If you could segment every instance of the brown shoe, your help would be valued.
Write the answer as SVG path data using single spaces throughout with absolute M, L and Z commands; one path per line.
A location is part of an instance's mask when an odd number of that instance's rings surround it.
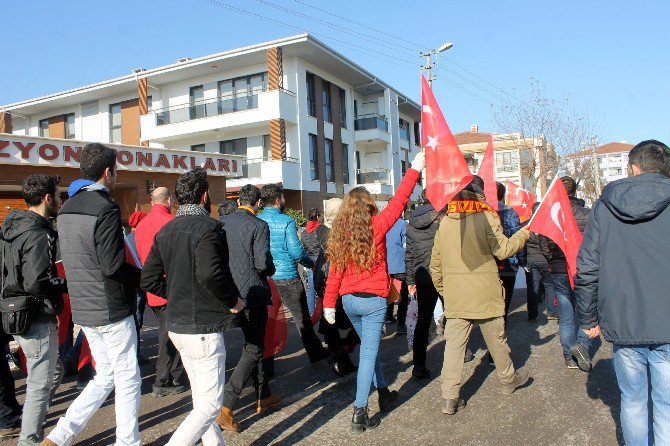
M 501 389 L 503 394 L 512 394 L 518 389 L 524 386 L 531 378 L 529 369 L 526 367 L 522 367 L 515 372 L 515 377 L 513 382 L 509 384 L 504 384 Z
M 465 401 L 459 398 L 454 399 L 443 399 L 442 412 L 447 415 L 454 415 L 457 411 L 465 406 Z
M 222 430 L 234 432 L 239 432 L 240 430 L 239 424 L 234 420 L 233 413 L 231 409 L 222 406 L 220 413 L 216 418 L 216 422 Z
M 39 442 L 39 446 L 59 446 L 58 444 L 52 441 L 47 438 L 45 438 L 40 444 Z
M 257 410 L 257 414 L 261 414 L 267 412 L 267 411 L 280 405 L 281 401 L 280 397 L 276 395 L 272 395 L 264 399 L 258 400 Z

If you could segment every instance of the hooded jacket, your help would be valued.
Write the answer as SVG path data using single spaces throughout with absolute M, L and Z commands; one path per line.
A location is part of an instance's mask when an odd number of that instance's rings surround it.
M 29 296 L 33 297 L 36 321 L 50 321 L 55 322 L 55 316 L 61 313 L 63 306 L 62 293 L 68 292 L 64 280 L 57 277 L 57 273 L 54 264 L 56 257 L 58 235 L 48 220 L 34 212 L 15 209 L 7 216 L 2 225 L 2 234 L 0 241 L 3 263 L 3 271 L 7 271 L 4 280 L 4 287 L 3 297 L 24 296 Z
M 480 197 L 472 192 L 464 191 L 459 194 L 464 200 L 464 206 L 457 206 L 459 200 L 450 202 L 447 213 L 440 221 L 435 237 L 431 258 L 430 269 L 433 284 L 444 300 L 444 313 L 447 318 L 473 319 L 475 320 L 504 316 L 504 291 L 499 275 L 496 259 L 506 259 L 518 252 L 527 240 L 528 231 L 519 231 L 510 237 L 505 236 L 502 226 L 497 214 L 483 202 L 479 201 Z
M 411 213 L 406 232 L 406 246 L 405 261 L 406 281 L 408 285 L 432 285 L 432 281 L 429 268 L 431 255 L 436 231 L 439 225 L 439 219 L 441 215 L 434 208 L 431 204 L 426 204 L 418 207 Z
M 567 274 L 567 264 L 565 255 L 561 249 L 550 239 L 545 236 L 540 236 L 540 250 L 542 254 L 546 259 L 549 264 L 552 273 L 563 274 Z M 570 201 L 572 211 L 579 230 L 583 233 L 585 229 L 589 216 L 590 209 L 585 206 L 585 201 L 571 196 Z
M 126 262 L 125 246 L 119 206 L 113 201 L 105 187 L 96 183 L 86 185 L 89 181 L 80 181 L 78 189 L 71 186 L 68 190 L 70 197 L 60 209 L 58 220 L 61 256 L 67 277 L 73 322 L 88 327 L 102 326 L 114 323 L 133 315 L 136 310 L 136 298 L 135 289 L 139 286 L 140 270 Z
M 575 278 L 576 300 L 581 327 L 587 329 L 600 324 L 604 338 L 608 341 L 624 345 L 661 344 L 670 343 L 670 275 L 668 271 L 670 260 L 670 179 L 660 174 L 644 174 L 616 181 L 606 186 L 600 199 L 595 203 L 586 226 L 581 247 L 577 259 L 577 274 Z
M 313 262 L 318 258 L 319 252 L 323 250 L 326 244 L 329 230 L 325 226 L 313 221 L 308 221 L 305 230 L 300 234 L 299 238 L 307 253 Z

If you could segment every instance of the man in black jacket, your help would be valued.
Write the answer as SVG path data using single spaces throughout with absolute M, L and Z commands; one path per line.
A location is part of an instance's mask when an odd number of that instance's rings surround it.
M 180 354 L 192 388 L 193 409 L 172 436 L 167 445 L 174 446 L 191 446 L 202 438 L 204 445 L 224 445 L 220 428 L 214 423 L 223 401 L 225 378 L 225 348 L 223 330 L 232 327 L 236 314 L 242 310 L 245 304 L 233 282 L 229 268 L 229 258 L 225 233 L 221 223 L 209 217 L 211 203 L 206 171 L 200 167 L 181 176 L 177 181 L 175 193 L 180 206 L 175 219 L 167 223 L 157 234 L 153 245 L 142 270 L 142 289 L 167 299 L 167 324 L 170 338 Z
M 540 250 L 550 266 L 550 277 L 557 300 L 559 331 L 559 335 L 566 366 L 570 369 L 579 368 L 586 372 L 591 371 L 590 351 L 591 341 L 579 327 L 575 314 L 575 296 L 570 283 L 565 255 L 561 249 L 551 240 L 544 236 L 540 236 Z M 584 201 L 576 197 L 577 185 L 574 179 L 565 175 L 561 180 L 566 189 L 577 225 L 580 231 L 584 232 L 590 209 L 584 206 Z
M 22 186 L 22 196 L 29 207 L 27 211 L 15 209 L 5 220 L 2 226 L 3 289 L 2 298 L 25 296 L 29 298 L 34 311 L 30 325 L 26 332 L 13 335 L 26 356 L 27 384 L 19 445 L 36 445 L 43 440 L 43 426 L 52 398 L 62 379 L 63 369 L 58 357 L 58 337 L 56 316 L 63 310 L 62 293 L 67 291 L 64 281 L 57 277 L 55 266 L 57 234 L 48 219 L 56 217 L 61 204 L 59 182 L 60 178 L 54 175 L 32 174 L 25 179 Z
M 229 256 L 229 267 L 235 284 L 245 305 L 245 309 L 238 316 L 245 340 L 240 359 L 225 387 L 223 403 L 217 422 L 222 429 L 239 432 L 239 426 L 233 417 L 233 410 L 249 377 L 252 377 L 257 399 L 257 412 L 260 413 L 279 404 L 280 398 L 271 394 L 268 378 L 264 376 L 262 364 L 266 326 L 268 317 L 268 305 L 272 303 L 267 278 L 274 274 L 275 269 L 270 250 L 269 229 L 267 223 L 255 217 L 260 205 L 261 191 L 255 186 L 248 184 L 240 188 L 237 210 L 225 217 L 224 229 L 227 235 L 226 239 Z
M 111 392 L 115 389 L 116 443 L 135 446 L 140 444 L 138 417 L 141 389 L 141 380 L 137 359 L 137 338 L 134 317 L 136 306 L 135 288 L 139 285 L 140 269 L 126 262 L 124 238 L 119 206 L 111 199 L 110 192 L 116 185 L 117 175 L 116 162 L 117 150 L 95 143 L 84 146 L 80 156 L 80 168 L 84 179 L 75 181 L 69 188 L 70 197 L 60 209 L 58 221 L 61 256 L 67 277 L 73 323 L 81 325 L 88 342 L 96 367 L 96 375 L 72 404 L 41 446 L 49 446 L 70 444 Z
M 650 140 L 639 143 L 629 153 L 628 177 L 608 184 L 591 212 L 577 259 L 577 274 L 575 280 L 576 299 L 581 328 L 590 338 L 596 338 L 602 333 L 605 339 L 614 344 L 614 366 L 621 395 L 621 423 L 626 445 L 670 445 L 670 301 L 668 293 L 670 286 L 670 239 L 667 234 L 670 224 L 670 148 L 659 141 Z M 652 401 L 653 417 L 649 411 L 649 394 Z

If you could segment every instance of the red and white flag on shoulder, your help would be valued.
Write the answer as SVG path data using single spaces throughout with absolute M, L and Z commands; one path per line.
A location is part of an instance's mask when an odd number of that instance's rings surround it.
M 506 181 L 508 196 L 509 206 L 513 208 L 517 213 L 522 223 L 529 220 L 532 215 L 532 208 L 536 199 L 535 195 L 517 185 L 513 182 L 508 180 Z
M 492 133 L 489 137 L 487 148 L 478 171 L 478 176 L 482 178 L 484 182 L 484 190 L 486 202 L 496 211 L 499 210 L 497 194 L 496 169 L 493 141 L 493 136 Z
M 464 158 L 449 128 L 431 89 L 423 75 L 422 78 L 422 106 L 421 121 L 422 125 L 421 140 L 425 149 L 426 167 L 426 195 L 429 200 L 436 210 L 440 210 L 459 192 L 469 184 L 472 179 L 472 175 Z
M 582 235 L 576 223 L 565 187 L 557 176 L 551 184 L 536 212 L 531 219 L 528 226 L 530 231 L 543 235 L 553 240 L 565 255 L 570 283 L 574 289 L 574 276 L 577 270 L 577 256 L 582 240 Z

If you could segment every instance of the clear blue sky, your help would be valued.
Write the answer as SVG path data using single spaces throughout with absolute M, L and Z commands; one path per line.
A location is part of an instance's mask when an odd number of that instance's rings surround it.
M 598 140 L 635 142 L 652 137 L 670 144 L 670 91 L 668 77 L 670 70 L 667 23 L 670 12 L 670 1 L 654 0 L 633 2 L 620 0 L 547 2 L 543 1 L 449 1 L 271 0 L 209 0 L 173 0 L 59 1 L 6 1 L 2 7 L 3 41 L 3 67 L 0 71 L 0 104 L 5 104 L 127 74 L 135 67 L 151 68 L 171 63 L 180 57 L 195 57 L 308 31 L 414 99 L 419 100 L 418 49 L 436 47 L 447 40 L 455 43 L 440 65 L 455 72 L 439 70 L 440 79 L 433 87 L 453 132 L 466 130 L 475 122 L 483 131 L 494 131 L 490 103 L 498 101 L 494 95 L 511 100 L 501 89 L 518 98 L 529 91 L 531 77 L 545 85 L 547 94 L 559 100 L 569 95 L 572 108 L 589 113 L 602 130 Z M 322 23 L 268 6 L 267 1 L 363 34 L 331 28 Z M 292 25 L 288 28 L 221 7 L 224 3 Z M 311 8 L 307 4 L 361 23 L 364 27 Z M 448 82 L 456 82 L 482 98 L 475 97 Z M 368 28 L 378 29 L 394 36 L 382 35 Z

